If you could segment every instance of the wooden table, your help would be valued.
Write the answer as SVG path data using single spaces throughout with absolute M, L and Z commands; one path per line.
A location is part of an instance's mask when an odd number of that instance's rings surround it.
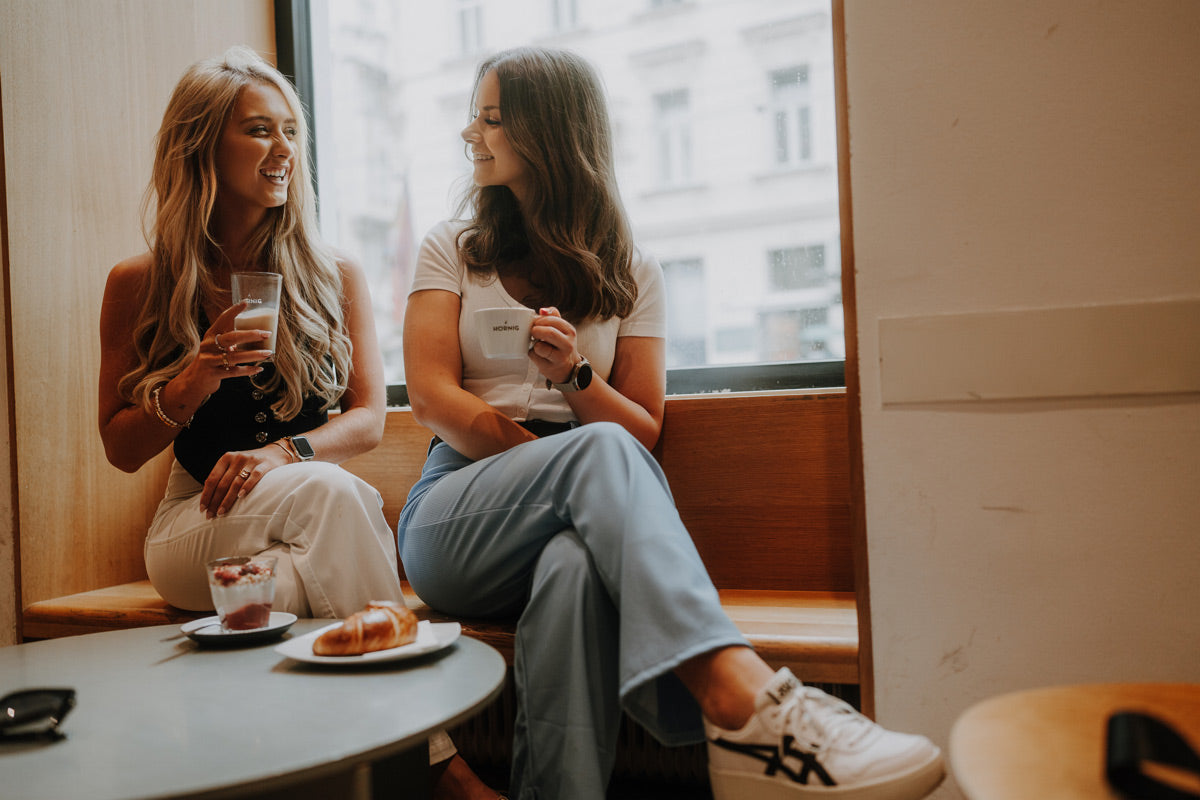
M 1142 711 L 1163 720 L 1185 738 L 1193 749 L 1200 751 L 1200 684 L 1098 684 L 1045 688 L 1003 695 L 975 704 L 956 721 L 950 736 L 949 753 L 952 772 L 968 800 L 1029 800 L 1033 798 L 1052 798 L 1056 800 L 1117 800 L 1120 796 L 1108 786 L 1105 776 L 1105 748 L 1107 719 L 1117 711 Z
M 491 647 L 464 636 L 438 653 L 369 668 L 330 668 L 296 662 L 273 651 L 276 642 L 236 649 L 202 647 L 182 635 L 177 626 L 158 626 L 64 638 L 0 648 L 0 693 L 35 687 L 74 687 L 78 704 L 62 723 L 67 739 L 52 743 L 0 745 L 0 794 L 7 800 L 133 800 L 137 798 L 236 797 L 283 791 L 299 793 L 306 782 L 360 772 L 364 764 L 372 765 L 371 787 L 376 795 L 425 796 L 429 790 L 427 736 L 470 716 L 500 693 L 506 669 L 503 658 Z M 331 620 L 299 620 L 287 636 L 299 635 L 329 624 Z

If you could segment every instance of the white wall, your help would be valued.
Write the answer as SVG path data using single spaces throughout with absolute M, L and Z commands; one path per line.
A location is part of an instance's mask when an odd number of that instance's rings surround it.
M 1156 301 L 1200 300 L 1200 46 L 1200 2 L 1153 0 L 1104 4 L 1081 0 L 909 0 L 845 0 L 850 147 L 867 520 L 877 717 L 886 725 L 927 733 L 944 746 L 956 716 L 984 697 L 1025 687 L 1091 681 L 1200 681 L 1200 395 L 1191 392 L 1122 396 L 1120 381 L 1105 377 L 1091 397 L 1063 397 L 1071 375 L 1101 376 L 1110 354 L 1086 344 L 1064 351 L 1059 335 L 1041 342 L 1060 358 L 1062 383 L 1039 376 L 1045 397 L 1019 399 L 1032 376 L 1022 360 L 1008 360 L 1006 340 L 960 352 L 989 312 L 1046 309 L 1064 334 L 1079 319 L 1076 308 L 1134 303 L 1152 320 Z M 889 403 L 880 358 L 915 359 L 888 338 L 890 318 L 961 314 L 958 331 L 919 357 L 944 365 L 952 383 L 973 359 L 992 358 L 1005 388 L 993 400 Z M 1193 359 L 1200 344 L 1200 318 L 1185 325 L 1183 348 Z M 1166 344 L 1162 332 L 1146 336 L 1141 357 L 1151 362 Z M 1035 346 L 1015 335 L 1013 351 Z M 938 796 L 959 796 L 951 782 Z

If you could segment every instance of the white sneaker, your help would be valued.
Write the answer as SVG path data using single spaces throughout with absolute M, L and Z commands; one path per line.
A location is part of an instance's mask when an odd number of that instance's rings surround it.
M 741 730 L 728 731 L 706 723 L 710 780 L 715 800 L 795 800 L 799 798 L 835 798 L 839 800 L 916 800 L 929 794 L 945 775 L 940 749 L 925 737 L 888 731 L 854 710 L 851 706 L 815 688 L 805 686 L 786 668 L 780 670 L 756 698 L 756 713 Z

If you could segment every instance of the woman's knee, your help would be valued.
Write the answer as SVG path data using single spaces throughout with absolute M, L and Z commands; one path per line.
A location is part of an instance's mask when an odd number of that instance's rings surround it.
M 583 473 L 632 476 L 635 482 L 642 485 L 651 479 L 659 484 L 669 497 L 671 493 L 664 473 L 654 456 L 623 426 L 610 422 L 597 422 L 584 425 L 562 436 L 572 437 L 564 441 L 564 449 Z
M 580 426 L 571 432 L 572 436 L 579 437 L 587 441 L 604 443 L 622 447 L 640 447 L 635 437 L 624 427 L 616 422 L 601 421 Z
M 590 460 L 597 460 L 607 463 L 613 462 L 630 463 L 652 462 L 653 458 L 628 430 L 616 423 L 608 422 L 588 423 L 569 432 L 563 442 L 564 448 L 575 453 L 579 457 Z
M 311 461 L 300 464 L 290 465 L 280 468 L 278 477 L 295 483 L 291 490 L 305 496 L 317 496 L 325 498 L 344 498 L 361 500 L 382 505 L 381 497 L 376 489 L 352 473 L 335 464 L 324 462 Z M 291 470 L 291 474 L 284 473 Z

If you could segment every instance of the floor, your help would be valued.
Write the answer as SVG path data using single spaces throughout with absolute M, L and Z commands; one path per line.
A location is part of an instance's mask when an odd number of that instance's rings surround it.
M 643 782 L 621 782 L 615 781 L 610 787 L 608 793 L 608 800 L 712 800 L 712 794 L 707 786 L 699 787 L 675 786 Z
M 707 762 L 703 744 L 669 749 L 660 745 L 641 727 L 624 717 L 617 752 L 617 762 L 607 796 L 608 800 L 713 800 L 707 777 Z M 495 704 L 453 731 L 451 736 L 472 768 L 491 786 L 501 789 L 507 785 L 512 736 L 512 722 L 515 711 L 515 697 L 510 684 Z M 858 686 L 811 684 L 847 701 L 856 708 L 860 708 Z
M 712 800 L 712 795 L 707 785 L 700 786 L 692 785 L 666 784 L 654 781 L 615 777 L 610 785 L 607 795 L 608 800 Z M 492 769 L 479 769 L 479 775 L 491 786 L 501 788 L 505 786 L 507 776 L 504 770 Z

